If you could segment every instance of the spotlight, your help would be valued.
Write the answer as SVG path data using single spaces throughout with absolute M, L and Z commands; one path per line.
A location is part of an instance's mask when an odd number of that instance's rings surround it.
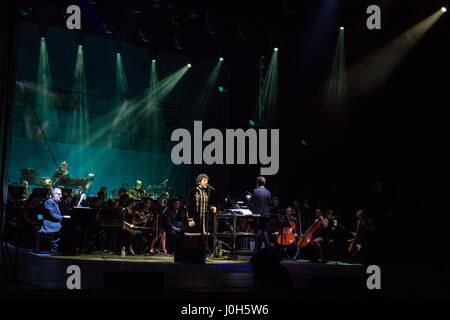
M 155 63 L 157 61 L 153 59 L 152 62 Z
M 196 11 L 195 9 L 191 11 L 187 16 L 189 19 L 194 20 L 198 19 L 199 18 L 199 14 L 197 10 Z
M 187 67 L 190 68 L 191 68 L 191 64 L 187 64 Z
M 150 41 L 151 36 L 146 34 L 145 33 L 142 29 L 143 28 L 139 28 L 138 32 L 142 42 L 146 43 Z
M 344 30 L 344 27 L 340 27 L 340 30 Z
M 225 60 L 221 57 L 219 57 L 219 61 L 222 61 Z
M 274 48 L 274 51 L 278 51 L 278 48 Z
M 111 34 L 113 33 L 115 28 L 114 26 L 110 26 L 106 23 L 105 22 L 104 20 L 102 23 L 104 30 L 106 34 Z
M 446 7 L 442 7 L 441 10 L 444 14 L 447 10 Z
M 23 16 L 27 16 L 27 15 L 31 14 L 32 10 L 31 6 L 30 8 L 25 8 L 20 10 L 20 14 Z

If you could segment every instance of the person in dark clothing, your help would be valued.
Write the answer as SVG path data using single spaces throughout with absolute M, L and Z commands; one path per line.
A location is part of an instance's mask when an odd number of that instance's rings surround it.
M 254 214 L 259 214 L 262 216 L 258 219 L 256 228 L 257 230 L 258 248 L 263 248 L 269 245 L 274 245 L 270 243 L 266 226 L 266 222 L 270 215 L 270 209 L 269 207 L 271 199 L 271 195 L 270 191 L 265 188 L 266 179 L 261 176 L 256 179 L 256 186 L 258 187 L 253 190 L 251 195 L 246 196 L 249 203 L 251 209 Z
M 45 235 L 52 235 L 51 246 L 51 251 L 53 255 L 58 255 L 58 243 L 60 239 L 57 235 L 61 228 L 61 222 L 63 218 L 60 211 L 58 204 L 62 196 L 62 192 L 60 188 L 53 188 L 51 198 L 44 202 L 44 206 L 46 210 L 44 215 L 43 224 L 41 228 L 38 232 L 38 237 Z
M 207 234 L 212 226 L 208 222 L 211 211 L 214 215 L 216 212 L 216 207 L 211 205 L 210 192 L 210 188 L 208 183 L 209 177 L 205 174 L 201 174 L 197 177 L 196 182 L 197 186 L 190 191 L 188 198 L 188 207 L 189 229 L 189 233 L 198 233 Z
M 132 255 L 136 255 L 132 247 L 138 247 L 142 242 L 143 234 L 141 230 L 137 229 L 135 224 L 136 222 L 136 201 L 133 199 L 128 199 L 126 205 L 122 210 L 123 220 L 125 229 L 124 230 L 124 244 L 127 251 Z
M 323 251 L 323 246 L 325 242 L 326 234 L 327 231 L 329 226 L 329 219 L 325 216 L 324 209 L 321 207 L 317 207 L 315 212 L 316 216 L 316 222 L 320 223 L 320 227 L 318 231 L 314 233 L 313 240 L 313 246 L 316 252 L 317 258 L 316 257 L 318 263 L 324 262 Z
M 365 262 L 373 258 L 374 240 L 375 225 L 371 219 L 367 215 L 364 210 L 358 210 L 356 214 L 357 222 L 356 230 L 354 234 L 354 238 L 352 241 L 352 247 L 350 251 L 352 255 L 352 260 L 360 262 Z
M 165 213 L 166 219 L 166 225 L 168 241 L 168 246 L 169 252 L 173 252 L 173 251 L 181 237 L 184 231 L 188 225 L 188 219 L 186 213 L 186 211 L 181 209 L 181 201 L 178 199 L 174 199 L 171 206 L 167 208 Z

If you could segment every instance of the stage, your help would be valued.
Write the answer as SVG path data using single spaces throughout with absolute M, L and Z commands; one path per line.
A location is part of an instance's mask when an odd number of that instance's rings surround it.
M 72 298 L 83 299 L 90 298 L 99 299 L 108 298 L 173 300 L 198 299 L 216 300 L 222 297 L 239 300 L 278 300 L 287 298 L 291 300 L 316 299 L 377 299 L 410 297 L 421 298 L 441 298 L 448 297 L 448 279 L 443 270 L 428 270 L 388 266 L 382 266 L 381 290 L 368 290 L 366 283 L 368 277 L 367 266 L 336 261 L 330 261 L 326 263 L 315 263 L 302 259 L 298 261 L 285 260 L 281 261 L 281 266 L 286 268 L 292 280 L 290 284 L 279 282 L 255 283 L 255 270 L 246 257 L 234 260 L 221 260 L 208 257 L 205 264 L 196 264 L 174 263 L 173 256 L 160 254 L 149 256 L 127 256 L 123 258 L 117 255 L 107 254 L 90 254 L 71 256 L 49 256 L 45 254 L 39 255 L 9 246 L 9 251 L 12 258 L 17 252 L 15 279 L 3 293 L 7 299 L 37 298 L 54 298 L 59 299 Z M 74 265 L 80 267 L 81 283 L 81 290 L 68 290 L 67 281 L 71 273 L 67 273 L 68 267 Z M 268 275 L 278 279 L 269 269 Z

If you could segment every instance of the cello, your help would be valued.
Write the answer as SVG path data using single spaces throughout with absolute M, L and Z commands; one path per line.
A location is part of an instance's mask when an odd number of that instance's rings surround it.
M 290 225 L 290 227 L 284 227 L 282 228 L 282 232 L 279 236 L 277 240 L 278 244 L 285 246 L 288 246 L 295 242 L 295 237 L 294 233 L 293 233 L 296 228 L 296 226 L 295 222 L 290 219 L 289 215 L 287 215 L 288 220 Z
M 298 248 L 304 248 L 308 246 L 312 243 L 314 234 L 316 232 L 320 229 L 322 221 L 318 219 L 306 230 L 305 234 L 301 235 L 297 245 Z

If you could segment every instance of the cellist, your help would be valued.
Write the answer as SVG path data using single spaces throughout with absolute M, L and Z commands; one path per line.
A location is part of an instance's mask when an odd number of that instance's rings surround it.
M 317 255 L 317 262 L 320 262 L 319 263 L 323 262 L 323 257 L 322 246 L 325 240 L 325 236 L 326 230 L 327 230 L 329 225 L 329 221 L 324 214 L 324 208 L 322 207 L 317 207 L 315 211 L 316 219 L 317 217 L 316 222 L 320 224 L 320 228 L 314 233 L 313 238 L 313 245 L 316 251 Z

